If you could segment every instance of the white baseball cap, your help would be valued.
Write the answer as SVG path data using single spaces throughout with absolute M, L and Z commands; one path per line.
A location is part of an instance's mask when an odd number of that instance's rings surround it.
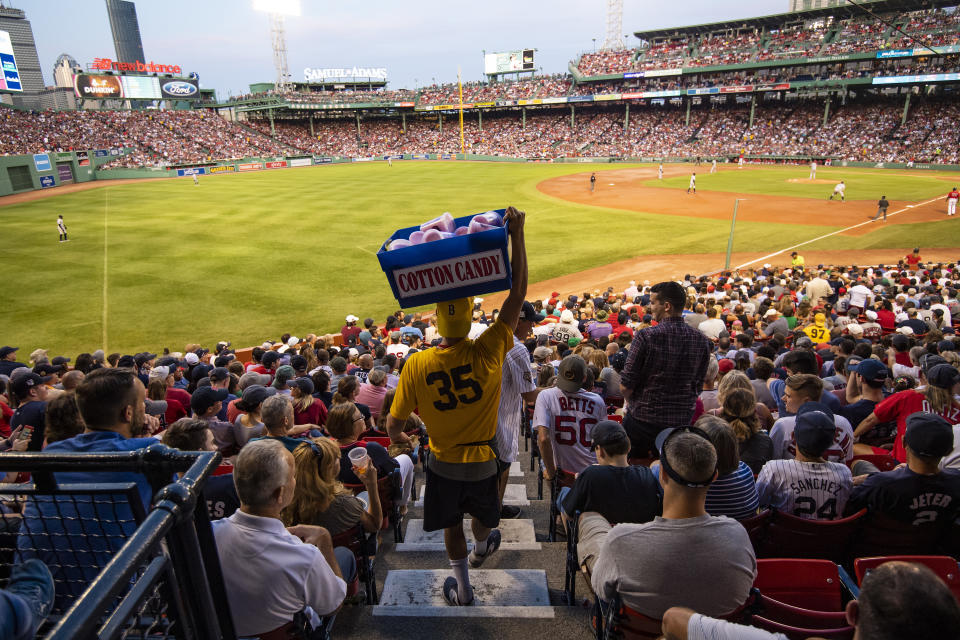
M 299 339 L 295 336 L 291 336 L 287 341 L 287 345 L 291 347 L 295 346 L 299 343 Z
M 346 317 L 346 322 L 356 322 L 360 319 L 358 317 L 352 314 L 348 314 Z
M 188 352 L 184 357 L 184 361 L 189 365 L 195 365 L 199 363 L 199 358 L 196 353 Z

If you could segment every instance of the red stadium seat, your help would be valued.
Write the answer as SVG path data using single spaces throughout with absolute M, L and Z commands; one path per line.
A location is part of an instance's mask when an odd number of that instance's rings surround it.
M 842 586 L 837 565 L 828 560 L 790 559 L 758 559 L 757 564 L 757 575 L 753 584 L 765 598 L 770 598 L 784 604 L 804 609 L 825 612 L 841 611 L 843 607 Z
M 775 633 L 781 633 L 791 640 L 806 640 L 812 637 L 830 640 L 848 640 L 854 637 L 855 629 L 852 625 L 834 628 L 796 627 L 773 621 L 760 616 L 752 616 L 751 625 Z
M 746 529 L 755 550 L 758 549 L 764 537 L 771 518 L 771 514 L 770 510 L 764 510 L 754 516 L 738 520 L 739 523 Z
M 852 539 L 866 513 L 866 508 L 846 518 L 831 521 L 823 520 L 807 520 L 781 512 L 774 512 L 758 555 L 765 558 L 811 558 L 828 559 L 835 562 L 843 562 L 847 556 Z
M 357 580 L 364 582 L 367 604 L 374 605 L 378 603 L 376 583 L 373 567 L 373 561 L 368 550 L 371 545 L 371 540 L 375 539 L 373 534 L 367 535 L 360 524 L 331 538 L 333 547 L 345 547 L 353 553 L 357 563 Z
M 863 558 L 859 558 L 854 561 L 854 569 L 858 583 L 860 585 L 868 572 L 887 562 L 898 561 L 921 564 L 932 570 L 951 590 L 955 597 L 960 601 L 960 566 L 955 559 L 948 556 L 938 556 L 905 555 L 901 556 L 890 556 Z
M 391 444 L 391 441 L 389 437 L 368 436 L 361 439 L 362 442 L 373 442 L 381 445 L 385 448 L 389 448 Z
M 856 540 L 853 550 L 853 557 L 858 558 L 897 555 L 925 555 L 941 548 L 941 544 L 949 544 L 949 523 L 939 523 L 935 522 L 916 525 L 899 522 L 879 513 L 871 513 L 864 521 L 862 530 Z
M 878 468 L 882 472 L 893 470 L 899 463 L 896 459 L 889 455 L 869 454 L 863 455 L 856 455 L 849 461 L 848 466 L 852 468 L 855 462 L 862 460 L 869 462 Z
M 607 419 L 616 422 L 623 424 L 623 416 L 618 414 L 609 414 L 608 416 L 607 414 Z
M 392 525 L 395 543 L 403 543 L 402 524 L 402 518 L 398 502 L 402 496 L 402 482 L 399 469 L 394 469 L 390 474 L 378 479 L 378 492 L 384 517 L 381 530 L 385 530 Z M 344 487 L 352 491 L 355 495 L 364 491 L 365 487 L 361 484 L 350 484 L 344 483 Z

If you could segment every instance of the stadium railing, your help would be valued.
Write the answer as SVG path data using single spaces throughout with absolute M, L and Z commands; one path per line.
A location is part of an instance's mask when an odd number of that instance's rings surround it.
M 3 470 L 31 473 L 31 482 L 0 485 L 0 502 L 27 508 L 28 522 L 38 508 L 46 516 L 36 518 L 41 527 L 22 527 L 16 508 L 0 510 L 0 566 L 8 567 L 23 557 L 38 557 L 46 562 L 54 576 L 58 597 L 50 617 L 39 635 L 47 639 L 100 638 L 200 638 L 234 640 L 236 636 L 205 501 L 201 499 L 201 489 L 221 460 L 217 452 L 182 452 L 157 444 L 133 452 L 71 453 L 4 453 L 2 461 Z M 88 473 L 93 477 L 99 472 L 142 474 L 149 482 L 154 496 L 152 509 L 145 511 L 135 482 L 90 482 L 58 484 L 54 473 Z

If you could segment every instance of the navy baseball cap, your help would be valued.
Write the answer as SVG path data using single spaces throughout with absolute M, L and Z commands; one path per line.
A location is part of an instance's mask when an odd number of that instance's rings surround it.
M 228 379 L 230 375 L 229 371 L 224 367 L 216 367 L 209 371 L 209 377 L 211 381 L 218 381 Z
M 281 356 L 278 352 L 274 351 L 267 351 L 261 358 L 261 362 L 264 367 L 268 367 L 279 360 Z
M 937 347 L 939 352 L 950 351 L 956 350 L 956 346 L 952 340 L 942 340 L 937 343 Z
M 196 389 L 191 397 L 191 408 L 196 415 L 202 415 L 217 402 L 221 402 L 227 399 L 228 393 L 227 389 L 214 389 L 209 386 L 203 386 Z
M 799 416 L 806 412 L 813 411 L 819 411 L 824 413 L 829 416 L 832 421 L 834 418 L 834 413 L 830 407 L 823 403 L 814 401 L 809 401 L 804 403 L 799 407 L 796 415 Z
M 214 368 L 213 366 L 206 364 L 200 364 L 195 367 L 191 373 L 191 377 L 194 382 L 198 382 L 201 378 L 207 377 Z
M 300 391 L 303 395 L 312 395 L 315 388 L 313 383 L 309 377 L 300 377 L 289 381 L 288 384 L 289 388 L 298 387 Z
M 117 368 L 135 368 L 137 365 L 134 356 L 130 355 L 123 355 L 118 359 L 117 364 Z
M 882 382 L 889 376 L 889 370 L 883 363 L 875 359 L 869 358 L 861 361 L 853 365 L 848 365 L 848 370 L 856 372 L 864 378 L 864 380 L 871 382 Z
M 241 402 L 246 407 L 254 408 L 258 406 L 269 397 L 275 395 L 278 391 L 273 387 L 266 387 L 262 385 L 249 385 L 243 392 Z
M 951 452 L 954 446 L 953 430 L 950 424 L 941 416 L 927 412 L 916 412 L 907 417 L 904 438 L 904 443 L 914 453 L 921 456 L 935 458 L 943 457 Z
M 522 307 L 520 316 L 520 320 L 537 323 L 544 321 L 545 315 L 537 313 L 533 306 L 530 302 L 524 301 Z
M 834 443 L 836 426 L 832 417 L 822 411 L 814 409 L 808 409 L 802 413 L 798 412 L 794 430 L 794 436 L 799 450 L 806 455 L 819 457 Z M 818 403 L 804 403 L 808 404 L 820 404 Z
M 13 392 L 18 398 L 22 399 L 29 395 L 30 390 L 35 387 L 40 386 L 51 380 L 51 376 L 41 376 L 31 371 L 28 373 L 19 375 L 11 378 L 10 387 Z
M 628 440 L 628 436 L 623 426 L 619 423 L 612 420 L 602 420 L 595 425 L 591 431 L 591 437 L 592 441 L 591 450 L 595 450 L 596 448 L 614 444 Z
M 950 389 L 960 381 L 960 371 L 951 365 L 947 364 L 937 364 L 929 369 L 926 374 L 927 382 L 932 386 L 946 389 Z
M 0 359 L 5 358 L 10 354 L 18 351 L 19 347 L 3 346 L 0 350 Z

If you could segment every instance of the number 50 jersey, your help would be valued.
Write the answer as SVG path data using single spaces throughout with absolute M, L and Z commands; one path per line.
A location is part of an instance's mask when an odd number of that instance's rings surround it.
M 485 443 L 495 439 L 503 362 L 506 354 L 513 346 L 512 330 L 502 322 L 496 321 L 475 340 L 464 339 L 449 347 L 437 347 L 415 353 L 404 363 L 391 411 L 394 418 L 405 419 L 416 408 L 428 429 L 431 451 L 441 462 L 452 463 L 484 462 L 495 458 L 493 450 Z
M 592 442 L 592 428 L 600 421 L 606 419 L 606 405 L 602 398 L 597 394 L 583 390 L 573 393 L 567 393 L 558 388 L 554 387 L 545 390 L 538 395 L 535 406 L 534 419 L 534 428 L 545 428 L 549 431 L 556 466 L 568 472 L 579 473 L 588 466 L 596 463 L 595 453 L 591 450 Z

